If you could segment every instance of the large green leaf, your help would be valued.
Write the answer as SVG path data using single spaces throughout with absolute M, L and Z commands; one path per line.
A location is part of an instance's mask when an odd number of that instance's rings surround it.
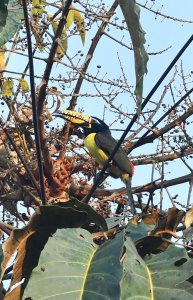
M 130 238 L 127 238 L 126 242 L 125 243 L 126 249 L 125 258 L 123 262 L 123 276 L 121 282 L 121 298 L 122 300 L 129 299 L 139 299 L 143 300 L 148 299 L 153 299 L 151 297 L 152 283 L 150 273 L 144 261 L 138 254 L 136 250 L 135 246 Z
M 153 285 L 154 293 L 154 298 L 161 300 L 169 299 L 182 300 L 180 299 L 186 300 L 193 298 L 193 290 L 192 283 L 187 280 L 193 276 L 193 260 L 188 256 L 187 251 L 183 248 L 179 248 L 171 245 L 165 252 L 155 255 L 146 261 L 148 267 L 151 273 Z
M 17 1 L 11 0 L 9 0 L 8 3 L 8 14 L 6 18 L 5 19 L 6 14 L 6 10 L 4 15 L 4 12 L 3 15 L 3 20 L 4 20 L 2 28 L 0 26 L 0 29 L 2 29 L 0 35 L 0 46 L 1 46 L 11 39 L 14 35 L 19 27 L 21 20 L 23 17 L 23 10 L 19 4 L 17 4 Z M 6 23 L 5 25 L 5 21 L 6 19 Z M 1 9 L 1 5 L 0 7 Z
M 0 32 L 2 31 L 6 23 L 6 21 L 8 13 L 7 8 L 8 0 L 1 0 L 0 5 Z
M 82 229 L 61 229 L 52 237 L 49 240 L 41 254 L 38 266 L 33 270 L 31 278 L 25 291 L 24 297 L 31 297 L 33 299 L 52 299 L 85 300 L 120 299 L 120 282 L 122 275 L 122 268 L 120 264 L 120 258 L 124 243 L 124 232 L 122 232 L 113 239 L 105 242 L 100 246 L 94 244 L 90 233 Z
M 141 223 L 136 225 L 135 225 L 130 222 L 127 227 L 126 230 L 126 235 L 130 237 L 133 241 L 135 241 L 147 236 L 149 232 L 153 230 L 155 227 L 155 225 L 149 225 Z
M 50 236 L 54 234 L 58 228 L 75 228 L 84 226 L 86 223 L 86 228 L 90 222 L 94 223 L 95 221 L 102 230 L 105 224 L 105 230 L 107 227 L 102 216 L 98 217 L 98 215 L 88 204 L 80 205 L 76 204 L 76 200 L 70 201 L 66 204 L 62 203 L 57 205 L 40 206 L 35 212 L 26 226 L 20 229 L 14 229 L 7 241 L 3 244 L 4 258 L 2 265 L 2 274 L 4 274 L 6 268 L 13 254 L 17 251 L 17 256 L 14 263 L 13 274 L 13 279 L 11 282 L 10 290 L 6 295 L 6 300 L 20 299 L 24 289 L 28 281 L 32 271 L 38 264 L 39 258 L 42 250 L 45 246 Z M 24 277 L 25 281 L 23 285 L 17 285 Z
M 147 256 L 146 262 L 139 256 L 133 243 L 130 238 L 127 238 L 125 245 L 126 249 L 125 258 L 123 262 L 123 276 L 121 282 L 121 300 L 130 299 L 139 299 L 144 300 L 149 299 L 164 300 L 166 299 L 187 300 L 192 298 L 193 292 L 192 284 L 188 280 L 193 274 L 193 260 L 189 258 L 186 251 L 182 248 L 177 248 L 172 245 L 164 252 L 160 254 Z
M 107 224 L 104 218 L 87 204 L 79 201 L 75 198 L 74 198 L 69 201 L 65 202 L 61 202 L 57 204 L 59 206 L 65 208 L 73 208 L 80 211 L 88 213 L 87 214 L 87 219 L 85 219 L 84 229 L 86 229 L 90 231 L 90 226 L 89 228 L 90 223 L 95 223 L 101 230 L 106 231 L 108 230 Z
M 135 92 L 137 100 L 138 115 L 140 113 L 141 107 L 142 98 L 143 86 L 143 82 L 144 74 L 147 73 L 147 67 L 148 55 L 144 47 L 145 41 L 145 33 L 141 26 L 139 21 L 140 15 L 140 8 L 136 5 L 136 1 L 134 0 L 119 0 L 119 3 L 126 21 L 131 38 L 133 46 L 135 59 L 136 84 Z
M 123 216 L 116 216 L 118 217 L 114 217 L 106 218 L 106 222 L 109 230 L 110 229 L 116 227 L 120 225 L 122 220 L 123 220 Z

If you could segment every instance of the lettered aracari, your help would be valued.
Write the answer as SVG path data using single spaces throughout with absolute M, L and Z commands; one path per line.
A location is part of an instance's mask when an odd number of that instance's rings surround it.
M 117 141 L 112 137 L 111 132 L 107 124 L 98 118 L 96 117 L 90 117 L 78 112 L 67 110 L 53 112 L 53 116 L 59 117 L 69 121 L 73 124 L 79 126 L 83 129 L 84 135 L 84 143 L 89 152 L 100 166 L 103 167 L 106 161 L 114 149 L 117 143 Z M 132 214 L 135 214 L 135 207 L 132 192 L 131 186 L 131 182 L 132 176 L 134 172 L 134 166 L 128 158 L 126 153 L 120 145 L 117 151 L 108 167 L 107 172 L 114 178 L 119 178 L 125 183 L 127 191 L 128 197 L 128 205 L 130 206 Z M 118 204 L 117 208 L 116 213 L 120 213 L 123 209 L 123 205 Z

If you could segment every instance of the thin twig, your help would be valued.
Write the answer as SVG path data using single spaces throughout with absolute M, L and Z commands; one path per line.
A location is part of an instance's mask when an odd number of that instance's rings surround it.
M 24 167 L 29 175 L 31 179 L 32 183 L 39 195 L 40 197 L 40 192 L 39 187 L 33 174 L 25 160 L 23 156 L 20 152 L 12 137 L 9 132 L 5 127 L 5 126 L 0 118 L 0 125 L 1 125 L 4 132 L 8 138 L 14 149 L 22 163 Z
M 192 178 L 189 182 L 189 189 L 187 203 L 186 208 L 186 212 L 188 210 L 190 206 L 190 202 L 192 191 L 193 184 L 193 180 Z

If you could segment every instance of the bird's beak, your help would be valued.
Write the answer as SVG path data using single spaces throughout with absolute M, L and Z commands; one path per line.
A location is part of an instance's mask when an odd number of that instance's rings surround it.
M 60 111 L 57 111 L 52 114 L 54 116 L 59 117 L 71 122 L 72 123 L 78 126 L 86 128 L 91 128 L 92 118 L 89 116 L 87 116 L 82 113 L 77 112 L 69 110 L 64 110 Z

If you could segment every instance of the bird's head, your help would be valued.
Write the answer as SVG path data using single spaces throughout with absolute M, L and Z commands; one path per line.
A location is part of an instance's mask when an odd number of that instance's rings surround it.
M 83 128 L 83 130 L 86 137 L 90 133 L 105 132 L 103 131 L 111 133 L 110 132 L 108 125 L 97 117 L 89 116 L 85 115 L 85 114 L 69 110 L 61 110 L 63 111 L 58 111 L 54 113 L 53 112 L 53 116 L 59 117 L 71 122 L 73 124 L 82 128 Z

